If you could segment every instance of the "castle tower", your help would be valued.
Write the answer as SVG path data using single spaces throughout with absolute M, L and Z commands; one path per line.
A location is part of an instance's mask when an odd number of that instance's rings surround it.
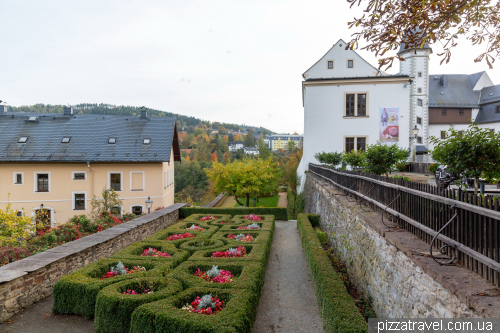
M 412 84 L 406 87 L 410 89 L 409 93 L 410 103 L 410 134 L 416 125 L 419 130 L 418 135 L 419 139 L 410 141 L 410 145 L 424 145 L 428 148 L 429 126 L 428 97 L 429 95 L 429 56 L 432 52 L 431 48 L 426 42 L 423 48 L 411 49 L 405 49 L 405 44 L 402 42 L 398 55 L 406 60 L 400 62 L 400 73 L 409 75 L 414 78 Z

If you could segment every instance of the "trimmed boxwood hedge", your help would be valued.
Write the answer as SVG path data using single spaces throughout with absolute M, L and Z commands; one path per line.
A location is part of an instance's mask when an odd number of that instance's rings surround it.
M 236 215 L 247 215 L 251 213 L 259 215 L 274 215 L 276 220 L 287 220 L 287 212 L 286 208 L 257 208 L 259 207 L 251 208 L 253 207 L 245 208 L 246 207 L 240 208 L 241 207 L 233 208 L 220 208 L 216 207 L 212 208 L 208 207 L 184 207 L 180 209 L 180 217 L 184 218 L 194 214 L 214 215 L 215 214 L 229 214 L 234 217 Z
M 168 272 L 172 267 L 172 263 L 149 262 L 137 260 L 104 259 L 84 267 L 77 271 L 69 274 L 61 278 L 53 288 L 54 298 L 53 312 L 57 314 L 75 314 L 90 318 L 94 316 L 96 298 L 99 291 L 106 286 L 129 279 L 150 276 L 164 272 Z M 115 277 L 101 280 L 101 277 L 109 271 L 111 266 L 115 266 L 120 260 L 128 268 L 135 266 L 142 266 L 146 268 L 147 272 L 140 272 L 132 274 L 122 275 Z M 153 268 L 157 269 L 153 274 Z
M 216 233 L 212 237 L 215 241 L 215 239 L 224 241 L 226 244 L 231 245 L 239 246 L 239 245 L 259 243 L 266 243 L 270 241 L 271 235 L 271 231 L 265 231 L 260 229 L 256 230 L 250 230 L 222 230 Z M 254 241 L 248 241 L 250 242 L 244 241 L 244 242 L 233 239 L 227 238 L 227 235 L 231 233 L 237 235 L 241 233 L 245 235 L 250 234 L 254 239 Z
M 181 281 L 170 277 L 145 277 L 143 278 L 135 278 L 116 283 L 106 287 L 99 292 L 96 301 L 94 326 L 97 332 L 106 333 L 125 332 L 129 332 L 131 316 L 134 310 L 140 305 L 152 302 L 169 297 L 184 290 Z M 145 290 L 138 290 L 147 284 L 150 290 L 152 286 L 156 286 L 151 294 L 127 295 L 122 294 L 127 290 L 135 290 L 140 293 Z
M 287 187 L 287 212 L 288 218 L 292 220 L 296 218 L 295 205 L 295 195 L 290 187 Z
M 264 281 L 264 276 L 271 245 L 274 228 L 274 215 L 266 222 L 258 222 L 263 228 L 258 230 L 222 230 L 232 225 L 219 225 L 187 219 L 157 233 L 118 252 L 111 259 L 104 259 L 83 268 L 62 278 L 54 287 L 54 313 L 67 314 L 78 314 L 90 318 L 95 316 L 95 332 L 118 333 L 143 332 L 250 332 L 254 321 Z M 182 306 L 193 301 L 197 295 L 201 296 L 209 292 L 216 293 L 227 304 L 219 314 L 210 316 L 191 313 L 181 310 Z M 193 275 L 197 268 L 207 271 L 213 266 L 230 270 L 235 276 L 235 282 L 227 284 L 210 283 Z M 126 267 L 143 266 L 147 268 L 146 272 L 137 273 L 101 280 L 102 275 L 109 271 L 110 266 L 114 266 L 121 260 Z M 210 258 L 211 254 L 216 251 L 223 251 L 239 245 L 246 247 L 248 255 L 242 258 Z M 146 281 L 160 285 L 151 294 L 139 295 L 123 295 L 124 290 L 139 288 Z M 254 242 L 245 243 L 223 238 L 230 233 L 249 233 L 258 238 Z M 144 257 L 140 255 L 149 246 L 171 254 L 171 257 Z M 191 248 L 189 244 L 203 237 L 215 241 L 213 245 Z M 171 241 L 164 240 L 170 235 L 188 232 L 197 237 Z M 193 224 L 206 228 L 202 232 L 185 229 Z M 242 223 L 238 220 L 229 220 L 241 225 L 248 225 L 253 222 Z
M 257 222 L 247 223 L 243 223 L 235 225 L 225 225 L 219 229 L 222 231 L 237 232 L 243 232 L 247 231 L 256 230 L 258 231 L 261 230 L 274 232 L 274 229 L 275 223 L 256 221 Z M 255 223 L 259 225 L 260 229 L 238 229 L 239 226 L 247 226 L 252 224 Z
M 199 219 L 208 215 L 210 216 L 217 217 L 217 220 L 222 221 L 220 220 L 227 221 L 231 220 L 232 216 L 229 214 L 194 214 L 189 216 L 184 220 L 187 221 L 197 221 L 205 223 L 210 222 L 214 221 L 213 220 L 203 221 L 199 221 Z
M 190 256 L 190 252 L 185 250 L 176 248 L 173 244 L 168 244 L 168 242 L 142 241 L 135 243 L 124 249 L 118 252 L 110 258 L 125 259 L 136 260 L 152 262 L 171 262 L 174 267 L 184 261 Z M 162 252 L 166 252 L 172 256 L 170 257 L 164 257 L 142 256 L 144 250 L 151 247 L 158 250 Z
M 309 217 L 315 221 L 319 221 L 319 216 L 315 215 L 299 214 L 297 218 L 297 224 L 301 237 L 303 247 L 316 294 L 321 316 L 323 321 L 324 332 L 367 332 L 367 324 L 355 304 L 353 299 L 348 293 L 343 282 L 334 269 L 327 255 L 321 245 L 316 233 L 311 225 Z
M 137 308 L 132 315 L 131 326 L 130 333 L 154 333 L 158 332 L 167 333 L 216 333 L 250 333 L 255 317 L 260 295 L 257 295 L 250 290 L 242 289 L 222 289 L 198 287 L 188 289 L 173 297 L 155 302 L 143 305 Z M 224 308 L 217 315 L 202 315 L 181 310 L 182 306 L 189 304 L 198 296 L 202 296 L 209 293 L 213 296 L 217 296 L 224 301 Z
M 260 295 L 264 282 L 265 266 L 263 263 L 249 261 L 231 262 L 214 264 L 220 269 L 229 270 L 234 276 L 234 283 L 212 283 L 205 280 L 194 275 L 198 268 L 204 271 L 210 270 L 212 268 L 213 264 L 202 261 L 186 261 L 177 267 L 171 274 L 181 281 L 185 289 L 196 287 L 204 287 L 222 289 L 232 289 L 237 288 L 253 290 L 256 293 Z

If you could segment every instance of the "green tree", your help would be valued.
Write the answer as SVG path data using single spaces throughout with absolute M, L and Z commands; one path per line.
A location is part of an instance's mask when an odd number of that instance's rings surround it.
M 247 147 L 254 147 L 256 145 L 255 140 L 252 133 L 248 133 L 245 137 L 244 142 L 244 146 Z
M 340 152 L 328 152 L 330 153 L 320 152 L 322 153 L 317 153 L 313 156 L 321 163 L 328 164 L 334 167 L 338 166 L 342 161 L 342 153 Z
M 264 139 L 262 133 L 259 136 L 258 142 L 257 143 L 259 150 L 259 157 L 264 160 L 267 160 L 271 155 L 271 153 L 267 147 L 264 142 Z
M 395 164 L 408 158 L 410 154 L 409 150 L 402 148 L 400 148 L 397 144 L 389 145 L 382 144 L 381 142 L 377 142 L 376 144 L 372 145 L 368 145 L 364 154 L 366 159 L 365 165 L 368 171 L 378 175 L 387 174 L 393 169 Z
M 452 128 L 447 131 L 444 140 L 439 139 L 435 137 L 430 137 L 430 142 L 435 145 L 432 155 L 433 159 L 445 166 L 451 172 L 457 174 L 462 174 L 468 177 L 475 179 L 475 194 L 477 194 L 479 185 L 479 178 L 484 177 L 488 179 L 496 179 L 500 178 L 500 134 L 491 132 L 489 129 L 479 127 L 471 123 L 466 131 L 457 131 Z
M 236 161 L 224 165 L 221 163 L 213 163 L 212 169 L 205 169 L 206 174 L 212 185 L 215 192 L 223 192 L 233 194 L 238 204 L 243 205 L 238 198 L 246 197 L 246 206 L 250 207 L 250 198 L 274 193 L 279 190 L 279 184 L 281 177 L 281 171 L 278 165 L 270 159 L 266 161 L 259 159 L 247 159 L 240 161 Z
M 287 148 L 289 152 L 291 152 L 295 150 L 296 146 L 296 145 L 295 141 L 291 140 L 289 140 L 287 144 Z
M 365 162 L 365 155 L 363 150 L 360 150 L 356 151 L 352 150 L 351 152 L 345 152 L 344 151 L 342 159 L 346 164 L 354 169 L 359 168 L 363 166 Z
M 123 204 L 121 199 L 119 199 L 119 195 L 112 189 L 107 189 L 105 186 L 101 194 L 102 198 L 97 198 L 95 195 L 91 201 L 91 210 L 90 217 L 93 222 L 97 221 L 103 212 L 109 212 L 111 213 L 118 207 L 122 208 Z

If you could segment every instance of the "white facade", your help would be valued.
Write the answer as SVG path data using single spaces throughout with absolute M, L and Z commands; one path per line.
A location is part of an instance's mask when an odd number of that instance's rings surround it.
M 298 169 L 298 173 L 303 179 L 309 163 L 318 163 L 314 155 L 319 152 L 345 151 L 345 138 L 364 138 L 366 144 L 374 144 L 380 139 L 380 113 L 379 108 L 399 108 L 399 139 L 398 143 L 401 147 L 409 148 L 410 125 L 410 88 L 408 76 L 388 76 L 378 70 L 359 57 L 355 51 L 345 49 L 345 41 L 339 40 L 320 61 L 304 73 L 303 90 L 304 116 L 304 125 L 303 156 Z M 346 116 L 346 94 L 366 94 L 366 116 Z M 347 68 L 347 63 L 349 59 L 354 60 L 353 68 Z M 328 61 L 334 61 L 333 69 L 328 69 Z

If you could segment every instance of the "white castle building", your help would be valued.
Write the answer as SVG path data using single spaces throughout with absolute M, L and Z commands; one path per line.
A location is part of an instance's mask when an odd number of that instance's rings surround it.
M 500 85 L 494 85 L 486 72 L 471 74 L 429 74 L 429 55 L 433 52 L 427 43 L 422 49 L 405 50 L 403 43 L 398 54 L 406 60 L 400 62 L 400 72 L 394 75 L 388 74 L 371 65 L 354 51 L 345 49 L 346 42 L 339 40 L 326 54 L 304 73 L 302 85 L 304 113 L 304 136 L 303 141 L 304 153 L 297 173 L 303 178 L 299 190 L 303 188 L 305 172 L 309 163 L 318 163 L 313 156 L 318 152 L 347 151 L 362 149 L 369 144 L 374 144 L 379 141 L 389 144 L 397 144 L 413 151 L 410 160 L 427 161 L 427 152 L 432 149 L 429 136 L 442 137 L 444 132 L 452 127 L 458 130 L 467 129 L 470 118 L 481 127 L 489 128 L 493 131 L 500 130 Z M 416 126 L 418 130 L 417 138 L 413 139 L 413 130 Z

